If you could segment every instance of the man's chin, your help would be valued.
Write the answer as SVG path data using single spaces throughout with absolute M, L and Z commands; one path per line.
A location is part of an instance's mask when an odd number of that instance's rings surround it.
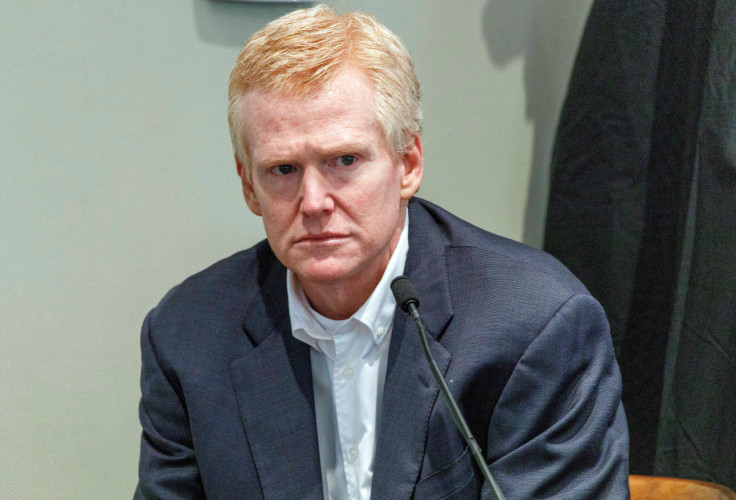
M 319 265 L 302 266 L 292 269 L 301 283 L 322 286 L 335 286 L 349 279 L 353 272 L 352 266 L 341 266 L 333 264 L 329 265 L 326 263 L 319 263 Z
M 300 283 L 305 284 L 305 283 L 314 285 L 325 286 L 335 286 L 345 281 L 346 275 L 342 273 L 332 272 L 307 272 L 305 273 L 296 273 L 298 279 Z

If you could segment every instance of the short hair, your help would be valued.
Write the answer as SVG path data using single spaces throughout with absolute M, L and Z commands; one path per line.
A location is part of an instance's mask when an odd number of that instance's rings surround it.
M 422 111 L 419 103 L 420 91 L 411 55 L 399 38 L 368 13 L 354 12 L 341 15 L 323 4 L 307 9 L 295 10 L 273 21 L 251 36 L 242 49 L 230 76 L 228 117 L 235 156 L 250 170 L 250 159 L 245 137 L 245 125 L 242 110 L 245 95 L 252 91 L 263 91 L 289 95 L 305 95 L 325 87 L 345 65 L 351 65 L 363 71 L 374 87 L 377 121 L 393 154 L 399 158 L 421 130 Z

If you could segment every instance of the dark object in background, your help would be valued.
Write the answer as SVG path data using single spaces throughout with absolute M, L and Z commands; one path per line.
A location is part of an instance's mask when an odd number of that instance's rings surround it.
M 552 177 L 544 248 L 564 262 L 585 283 L 607 312 L 623 379 L 623 397 L 631 435 L 630 473 L 654 474 L 707 480 L 736 488 L 736 0 L 594 1 L 580 46 L 558 130 L 552 161 Z

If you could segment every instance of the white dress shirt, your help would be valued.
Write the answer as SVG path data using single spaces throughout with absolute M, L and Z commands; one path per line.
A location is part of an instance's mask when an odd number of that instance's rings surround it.
M 402 233 L 381 280 L 369 298 L 354 315 L 345 320 L 331 320 L 317 313 L 310 305 L 294 274 L 287 270 L 288 304 L 293 336 L 311 347 L 311 360 L 319 450 L 324 497 L 331 500 L 352 499 L 366 500 L 370 499 L 376 432 L 379 420 L 393 319 L 396 303 L 390 288 L 391 279 L 403 273 L 408 249 L 408 209 Z

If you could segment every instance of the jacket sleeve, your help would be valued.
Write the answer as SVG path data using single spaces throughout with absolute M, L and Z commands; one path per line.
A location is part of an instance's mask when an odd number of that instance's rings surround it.
M 139 414 L 142 430 L 139 470 L 139 480 L 133 499 L 190 499 L 205 498 L 198 469 L 183 395 L 174 375 L 166 372 L 160 363 L 152 337 L 152 310 L 144 322 L 141 334 L 142 367 L 141 380 L 141 399 L 139 407 Z
M 607 321 L 600 305 L 591 296 L 575 295 L 566 301 L 553 315 L 528 346 L 516 365 L 498 402 L 490 423 L 488 442 L 490 469 L 507 499 L 629 499 L 628 480 L 628 431 L 621 399 L 621 378 L 614 355 Z M 483 498 L 493 498 L 486 484 L 483 490 Z

